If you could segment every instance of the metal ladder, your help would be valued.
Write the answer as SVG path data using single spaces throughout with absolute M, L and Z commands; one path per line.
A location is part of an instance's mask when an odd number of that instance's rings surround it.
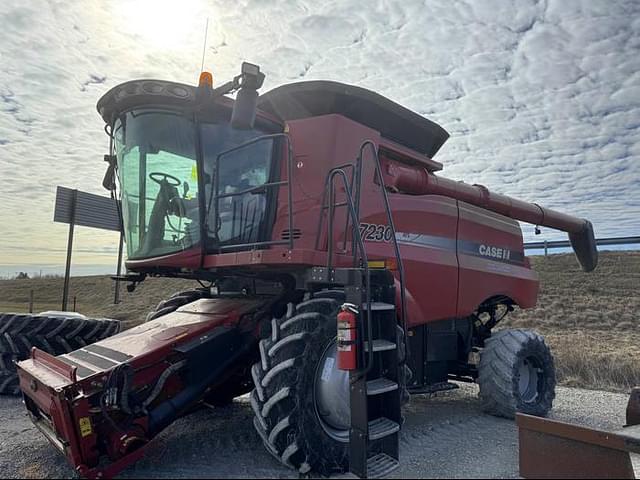
M 350 372 L 350 405 L 351 415 L 349 471 L 361 478 L 377 478 L 388 474 L 399 466 L 399 433 L 402 420 L 399 348 L 404 348 L 406 356 L 406 334 L 404 280 L 404 273 L 387 194 L 375 145 L 368 140 L 361 145 L 356 165 L 345 165 L 332 169 L 327 176 L 316 243 L 318 249 L 325 209 L 329 209 L 327 250 L 328 254 L 328 267 L 317 269 L 318 278 L 324 278 L 327 282 L 345 286 L 346 301 L 359 306 L 358 350 L 361 354 L 358 360 L 358 370 Z M 385 269 L 370 269 L 366 250 L 359 229 L 359 211 L 362 171 L 363 152 L 368 147 L 372 148 L 376 170 L 388 220 L 393 236 L 394 251 L 398 270 L 402 306 L 401 323 L 404 342 L 398 346 L 398 335 L 394 280 L 392 273 Z M 333 232 L 334 210 L 339 207 L 347 207 L 347 214 L 342 254 L 346 253 L 348 224 L 351 220 L 353 260 L 353 269 L 332 269 L 333 253 Z M 336 204 L 334 181 L 337 177 L 341 180 L 346 200 Z M 345 170 L 348 166 L 353 168 L 350 180 Z M 353 192 L 355 182 L 355 204 Z
M 361 343 L 361 352 L 366 355 L 373 354 L 373 359 L 370 365 L 362 371 L 355 371 L 350 374 L 350 400 L 351 422 L 349 468 L 352 473 L 362 478 L 378 478 L 387 474 L 399 467 L 399 434 L 402 420 L 401 411 L 401 399 L 400 370 L 398 350 L 403 345 L 398 345 L 398 338 L 393 277 L 388 270 L 373 270 L 371 282 L 374 291 L 369 313 L 361 309 L 361 318 L 371 326 L 371 336 Z

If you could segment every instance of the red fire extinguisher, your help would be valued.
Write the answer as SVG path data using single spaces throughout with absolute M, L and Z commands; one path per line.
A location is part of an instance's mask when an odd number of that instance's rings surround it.
M 345 303 L 341 306 L 341 310 L 337 316 L 337 355 L 338 369 L 343 370 L 355 370 L 357 367 L 357 352 L 356 335 L 358 308 L 354 305 L 349 303 Z

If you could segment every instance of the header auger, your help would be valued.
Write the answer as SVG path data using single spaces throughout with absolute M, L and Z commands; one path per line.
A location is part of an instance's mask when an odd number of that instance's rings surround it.
M 541 335 L 525 330 L 492 330 L 513 307 L 530 308 L 536 304 L 539 282 L 524 253 L 519 220 L 568 232 L 583 270 L 593 270 L 598 260 L 590 222 L 436 175 L 443 166 L 432 158 L 449 136 L 441 126 L 375 93 L 354 86 L 322 81 L 289 84 L 257 96 L 264 76 L 256 65 L 243 64 L 240 76 L 216 89 L 206 75 L 198 87 L 157 80 L 136 80 L 114 87 L 100 99 L 97 106 L 112 140 L 106 186 L 118 185 L 128 255 L 126 280 L 136 283 L 150 276 L 188 277 L 204 285 L 162 301 L 144 324 L 57 358 L 37 350 L 17 368 L 31 419 L 84 477 L 111 476 L 140 457 L 158 432 L 203 401 L 220 405 L 249 392 L 256 430 L 267 449 L 280 463 L 304 473 L 352 472 L 362 477 L 384 475 L 397 467 L 402 404 L 410 395 L 457 388 L 455 381 L 477 382 L 485 411 L 511 418 L 518 412 L 544 416 L 551 409 L 556 387 L 553 358 Z M 481 352 L 480 362 L 473 364 L 471 352 Z M 224 95 L 238 90 L 235 101 Z

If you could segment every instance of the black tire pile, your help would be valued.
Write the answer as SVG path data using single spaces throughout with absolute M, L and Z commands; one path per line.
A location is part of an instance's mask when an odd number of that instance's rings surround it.
M 51 316 L 43 315 L 4 313 L 0 313 L 0 394 L 17 396 L 20 392 L 15 362 L 28 358 L 33 346 L 53 355 L 59 355 L 73 351 L 100 340 L 118 333 L 120 329 L 120 324 L 117 320 Z

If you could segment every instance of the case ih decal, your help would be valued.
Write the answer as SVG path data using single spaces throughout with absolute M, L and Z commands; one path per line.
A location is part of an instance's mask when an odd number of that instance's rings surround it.
M 494 258 L 498 260 L 510 260 L 511 255 L 511 251 L 509 249 L 492 246 L 482 244 L 478 246 L 478 251 L 480 255 Z
M 507 263 L 522 264 L 524 261 L 524 252 L 520 251 L 513 251 L 508 248 L 462 240 L 456 241 L 450 238 L 416 233 L 396 232 L 396 238 L 400 244 L 422 247 L 435 248 L 453 251 L 457 249 L 459 253 L 476 256 L 480 256 L 492 260 Z M 391 236 L 386 233 L 391 230 L 389 226 L 376 224 L 361 223 L 359 228 L 364 241 L 385 242 L 390 242 Z

